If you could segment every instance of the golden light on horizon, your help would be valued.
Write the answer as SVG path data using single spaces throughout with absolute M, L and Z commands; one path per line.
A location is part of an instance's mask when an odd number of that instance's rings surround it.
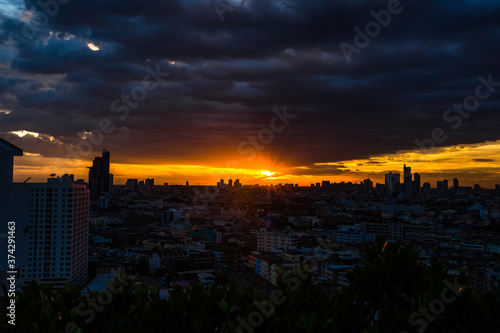
M 276 172 L 266 171 L 261 171 L 261 174 L 267 177 L 271 177 L 276 174 L 274 173 Z
M 369 177 L 374 182 L 384 183 L 384 174 L 390 171 L 402 174 L 403 164 L 413 167 L 411 171 L 421 173 L 422 182 L 430 182 L 434 185 L 436 180 L 459 178 L 462 184 L 483 183 L 488 186 L 500 183 L 500 139 L 499 141 L 470 145 L 460 145 L 440 148 L 431 153 L 422 153 L 416 150 L 368 157 L 370 158 L 291 167 L 268 158 L 259 158 L 247 164 L 241 163 L 221 163 L 227 167 L 210 165 L 208 161 L 197 164 L 147 164 L 147 160 L 140 164 L 129 164 L 112 162 L 110 172 L 114 174 L 115 184 L 124 184 L 127 179 L 138 179 L 155 178 L 157 184 L 184 184 L 186 180 L 193 184 L 214 185 L 221 179 L 239 179 L 242 184 L 297 183 L 304 186 L 324 180 L 335 182 L 359 182 Z M 45 182 L 48 175 L 52 173 L 63 174 L 75 174 L 75 178 L 88 179 L 87 167 L 91 166 L 92 160 L 79 160 L 40 156 L 42 155 L 25 152 L 25 156 L 16 158 L 14 176 L 17 183 L 30 177 L 37 182 Z M 18 131 L 18 137 L 36 136 L 37 132 Z

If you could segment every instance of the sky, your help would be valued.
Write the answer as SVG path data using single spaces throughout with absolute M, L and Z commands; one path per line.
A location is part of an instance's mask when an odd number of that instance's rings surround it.
M 134 1 L 112 0 L 48 0 L 44 10 L 36 1 L 0 0 L 0 137 L 23 149 L 26 155 L 15 159 L 15 181 L 44 181 L 51 174 L 72 173 L 85 180 L 94 157 L 109 149 L 116 184 L 122 184 L 129 178 L 155 178 L 157 184 L 169 183 L 214 184 L 221 179 L 238 179 L 245 184 L 297 183 L 304 186 L 321 180 L 359 182 L 366 178 L 382 183 L 386 172 L 402 172 L 405 162 L 435 187 L 436 180 L 459 178 L 463 185 L 479 184 L 489 188 L 500 182 L 500 130 L 500 62 L 500 0 L 419 0 L 391 1 L 355 0 L 236 0 Z

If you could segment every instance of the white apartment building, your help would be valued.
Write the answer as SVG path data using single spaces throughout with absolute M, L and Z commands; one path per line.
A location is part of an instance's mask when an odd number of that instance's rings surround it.
M 34 280 L 43 283 L 49 283 L 61 288 L 69 279 L 73 284 L 83 286 L 87 281 L 88 255 L 89 211 L 89 191 L 82 185 L 75 184 L 72 176 L 65 175 L 57 178 L 50 178 L 47 183 L 38 183 L 26 184 L 30 189 L 29 226 L 27 232 L 29 237 L 28 258 L 26 265 L 22 266 L 20 272 L 20 280 L 25 283 Z
M 270 232 L 260 231 L 262 232 L 258 232 L 258 251 L 269 252 L 276 250 L 281 250 L 292 249 L 296 248 L 297 244 L 297 236 L 292 233 Z

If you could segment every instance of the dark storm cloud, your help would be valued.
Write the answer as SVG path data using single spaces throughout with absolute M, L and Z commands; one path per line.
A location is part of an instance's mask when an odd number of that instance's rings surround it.
M 473 159 L 474 162 L 481 162 L 479 163 L 484 162 L 495 162 L 495 160 L 493 159 Z
M 391 23 L 347 64 L 339 47 L 340 42 L 353 43 L 355 25 L 363 28 L 372 18 L 369 11 L 387 9 L 387 1 L 292 1 L 248 0 L 230 12 L 224 13 L 224 22 L 220 21 L 209 0 L 199 1 L 131 1 L 73 0 L 62 6 L 28 45 L 12 45 L 8 39 L 8 32 L 20 34 L 24 21 L 10 17 L 0 21 L 0 41 L 4 49 L 15 54 L 10 63 L 10 70 L 0 78 L 0 109 L 12 110 L 9 115 L 0 113 L 0 132 L 26 130 L 51 136 L 66 144 L 78 144 L 80 133 L 98 128 L 101 118 L 110 118 L 117 129 L 104 137 L 103 145 L 95 148 L 96 153 L 105 146 L 117 160 L 138 163 L 145 160 L 193 162 L 222 154 L 235 155 L 239 143 L 268 125 L 273 115 L 272 108 L 284 105 L 297 117 L 265 147 L 267 154 L 280 157 L 293 165 L 309 165 L 314 175 L 340 171 L 325 167 L 313 167 L 311 163 L 339 161 L 415 148 L 414 139 L 427 139 L 434 128 L 441 126 L 449 137 L 445 144 L 467 144 L 500 139 L 496 124 L 500 121 L 500 88 L 456 130 L 442 120 L 444 111 L 473 93 L 478 83 L 477 77 L 492 74 L 494 81 L 500 81 L 500 66 L 497 60 L 500 53 L 500 4 L 489 1 L 401 1 L 404 10 L 391 18 Z M 123 94 L 130 94 L 148 73 L 145 67 L 154 68 L 158 65 L 171 75 L 133 109 L 125 120 L 111 111 L 111 104 Z M 35 151 L 47 156 L 65 156 L 53 143 L 41 148 L 39 139 Z M 23 149 L 34 152 L 36 147 L 25 139 Z M 101 49 L 94 53 L 87 46 L 89 42 Z
M 295 175 L 319 176 L 330 176 L 344 174 L 348 173 L 352 170 L 347 169 L 342 166 L 335 166 L 337 165 L 332 166 L 330 165 L 326 166 L 320 165 L 321 166 L 314 165 L 309 167 L 303 167 L 295 168 L 291 170 L 290 174 Z

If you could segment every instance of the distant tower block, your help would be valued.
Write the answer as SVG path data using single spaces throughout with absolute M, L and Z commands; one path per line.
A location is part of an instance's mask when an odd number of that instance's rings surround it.
M 92 167 L 89 167 L 89 180 L 88 182 L 90 191 L 92 195 L 101 195 L 102 193 L 111 192 L 113 185 L 113 175 L 109 173 L 110 167 L 110 152 L 104 149 L 101 157 L 95 157 Z

